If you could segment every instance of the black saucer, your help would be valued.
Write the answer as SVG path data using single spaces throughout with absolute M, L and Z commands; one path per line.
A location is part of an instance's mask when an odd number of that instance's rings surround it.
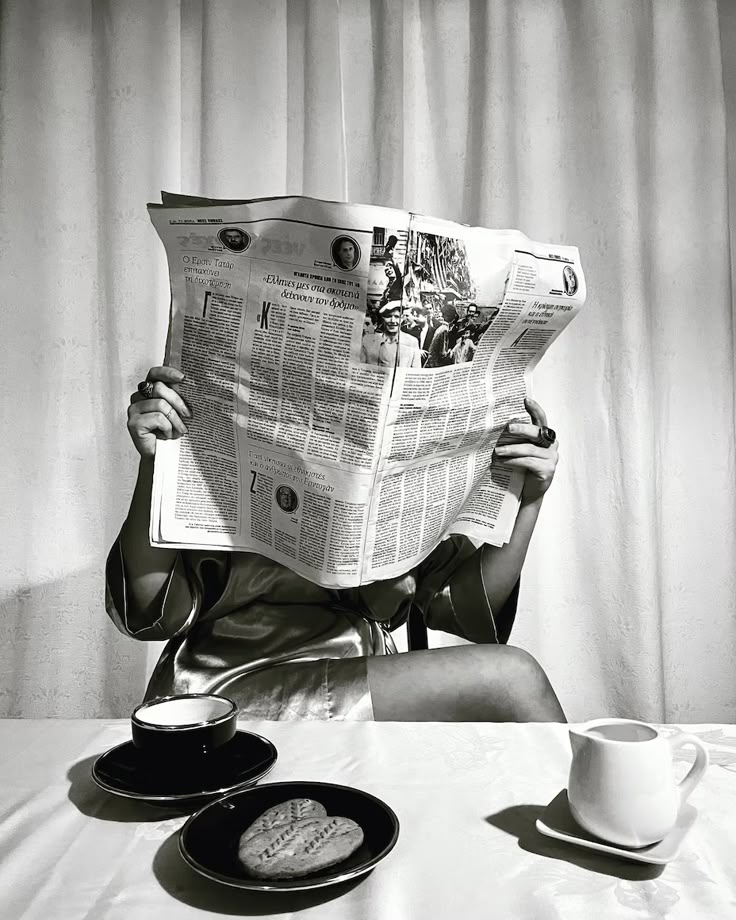
M 334 885 L 367 874 L 393 849 L 399 834 L 399 821 L 392 809 L 377 797 L 356 788 L 321 782 L 283 782 L 263 784 L 253 788 L 235 792 L 209 803 L 189 818 L 179 832 L 179 850 L 186 862 L 203 876 L 232 887 L 260 891 L 297 891 Z M 328 814 L 350 818 L 360 825 L 364 833 L 364 841 L 360 848 L 342 862 L 307 876 L 289 879 L 263 879 L 250 876 L 238 860 L 239 840 L 246 828 L 268 808 L 294 798 L 311 798 L 324 806 Z
M 145 755 L 129 741 L 115 747 L 98 757 L 92 768 L 92 778 L 99 787 L 112 794 L 145 802 L 182 808 L 198 807 L 220 795 L 253 785 L 271 770 L 277 758 L 276 748 L 270 741 L 257 734 L 239 730 L 232 740 L 194 765 L 183 760 L 166 764 Z

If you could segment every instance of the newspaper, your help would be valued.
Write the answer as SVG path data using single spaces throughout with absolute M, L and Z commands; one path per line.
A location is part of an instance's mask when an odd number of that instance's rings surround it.
M 478 544 L 508 542 L 517 514 L 524 474 L 491 464 L 494 446 L 510 418 L 527 417 L 523 399 L 532 393 L 532 373 L 540 358 L 585 302 L 585 282 L 577 247 L 536 243 L 517 231 L 476 228 L 393 209 L 294 197 L 228 202 L 162 193 L 162 203 L 147 206 L 167 254 L 172 296 L 166 362 L 186 373 L 181 395 L 195 408 L 188 435 L 156 444 L 150 531 L 152 545 L 257 552 L 326 587 L 349 587 L 400 575 L 415 567 L 449 534 L 463 534 Z

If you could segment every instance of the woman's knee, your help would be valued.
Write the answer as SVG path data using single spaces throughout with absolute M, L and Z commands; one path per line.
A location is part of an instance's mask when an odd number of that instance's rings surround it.
M 456 647 L 413 652 L 368 660 L 368 672 L 375 715 L 378 720 L 487 721 L 564 721 L 564 716 L 544 671 L 533 656 L 519 648 L 494 644 Z
M 514 646 L 482 646 L 477 648 L 483 658 L 480 669 L 483 675 L 486 692 L 495 699 L 507 718 L 516 721 L 565 721 L 563 712 L 546 672 L 534 656 L 525 650 Z
M 547 681 L 546 673 L 535 657 L 527 651 L 519 647 L 507 645 L 495 646 L 497 651 L 488 663 L 488 668 L 494 673 L 502 672 L 504 678 L 520 684 L 533 684 Z

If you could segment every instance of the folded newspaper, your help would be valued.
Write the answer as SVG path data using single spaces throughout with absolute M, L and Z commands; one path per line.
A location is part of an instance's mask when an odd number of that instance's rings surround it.
M 349 587 L 403 574 L 421 562 L 445 537 L 462 533 L 476 543 L 504 544 L 512 535 L 524 474 L 491 464 L 494 447 L 509 419 L 524 416 L 533 368 L 585 301 L 585 283 L 577 247 L 536 243 L 517 231 L 476 228 L 393 209 L 294 197 L 225 201 L 162 193 L 162 203 L 147 206 L 167 254 L 172 296 L 166 362 L 187 374 L 181 392 L 195 410 L 186 437 L 157 443 L 150 527 L 152 545 L 258 552 L 327 587 Z

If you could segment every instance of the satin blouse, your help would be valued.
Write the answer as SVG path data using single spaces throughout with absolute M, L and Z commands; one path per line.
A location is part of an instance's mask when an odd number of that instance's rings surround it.
M 330 589 L 314 584 L 286 567 L 255 553 L 181 550 L 158 602 L 144 614 L 134 605 L 126 584 L 125 564 L 119 539 L 113 545 L 106 564 L 106 612 L 120 631 L 139 640 L 169 640 L 150 678 L 144 699 L 191 692 L 216 692 L 236 700 L 243 718 L 260 719 L 316 718 L 373 719 L 366 663 L 367 656 L 396 653 L 391 631 L 406 622 L 412 604 L 420 610 L 427 626 L 477 642 L 506 642 L 515 616 L 518 584 L 500 612 L 491 611 L 481 569 L 482 552 L 463 536 L 453 536 L 442 542 L 424 562 L 403 576 L 350 589 Z M 476 561 L 464 565 L 474 555 Z

